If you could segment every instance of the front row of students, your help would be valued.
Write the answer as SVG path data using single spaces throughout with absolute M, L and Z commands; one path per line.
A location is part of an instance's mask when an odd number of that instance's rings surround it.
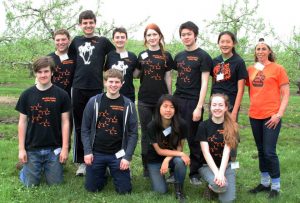
M 136 107 L 131 100 L 121 95 L 119 91 L 122 86 L 123 76 L 121 72 L 115 69 L 109 69 L 104 76 L 104 82 L 107 92 L 96 95 L 90 99 L 84 111 L 82 125 L 82 138 L 84 149 L 84 160 L 87 166 L 85 188 L 89 191 L 95 192 L 101 190 L 108 180 L 105 174 L 107 166 L 112 176 L 116 191 L 120 193 L 130 193 L 132 189 L 130 173 L 130 162 L 137 143 L 138 131 Z M 27 186 L 34 186 L 40 183 L 42 173 L 44 173 L 48 184 L 56 184 L 63 182 L 63 166 L 68 156 L 69 120 L 70 100 L 67 93 L 51 84 L 51 76 L 54 68 L 52 59 L 48 57 L 41 57 L 34 64 L 34 72 L 38 81 L 37 85 L 30 88 L 21 95 L 16 108 L 20 112 L 19 131 L 20 146 L 19 158 L 25 164 L 20 174 L 21 181 Z M 150 143 L 147 155 L 148 159 L 147 163 L 153 190 L 162 193 L 167 193 L 167 186 L 164 176 L 170 167 L 174 170 L 176 198 L 184 200 L 183 188 L 187 167 L 190 163 L 190 157 L 183 152 L 184 139 L 188 130 L 185 121 L 180 118 L 176 98 L 170 95 L 162 95 L 156 106 L 154 119 L 147 125 L 147 133 Z M 223 191 L 219 199 L 233 200 L 235 195 L 235 174 L 228 166 L 230 149 L 235 147 L 237 143 L 237 128 L 228 113 L 228 105 L 226 97 L 221 95 L 212 95 L 211 106 L 212 118 L 202 123 L 196 137 L 200 143 L 207 164 L 200 168 L 199 172 L 209 184 L 211 191 Z

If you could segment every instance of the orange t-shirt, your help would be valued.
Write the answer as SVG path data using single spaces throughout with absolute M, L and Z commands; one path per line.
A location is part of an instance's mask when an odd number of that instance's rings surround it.
M 278 112 L 281 103 L 280 86 L 289 83 L 289 79 L 285 70 L 281 65 L 275 63 L 271 63 L 266 65 L 262 71 L 257 70 L 254 66 L 250 66 L 248 69 L 249 80 L 245 83 L 250 87 L 250 98 L 249 117 L 257 119 L 264 119 L 270 117 Z

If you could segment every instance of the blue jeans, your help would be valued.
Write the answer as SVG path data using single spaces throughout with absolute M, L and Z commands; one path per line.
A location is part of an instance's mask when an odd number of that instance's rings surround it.
M 42 174 L 44 173 L 45 175 L 46 181 L 48 185 L 58 184 L 62 182 L 63 180 L 63 169 L 62 165 L 59 161 L 59 154 L 55 155 L 52 149 L 43 149 L 42 150 L 28 151 L 27 152 L 27 163 L 25 163 L 20 173 L 20 179 L 23 184 L 28 187 L 33 186 L 39 185 L 41 178 Z
M 268 172 L 269 174 L 272 179 L 281 177 L 280 176 L 280 172 L 279 161 L 278 157 L 276 153 L 276 146 L 279 135 L 279 134 L 281 127 L 281 120 L 278 124 L 275 129 L 270 129 L 264 124 L 271 118 L 263 119 L 256 119 L 250 118 L 250 122 L 252 129 L 253 134 L 256 144 L 258 152 L 259 160 L 259 168 L 261 172 Z
M 115 155 L 116 154 L 110 154 L 104 153 L 94 152 L 94 159 L 92 165 L 87 165 L 86 168 L 86 172 L 85 187 L 88 191 L 93 192 L 101 191 L 106 184 L 107 182 L 107 177 L 105 176 L 106 168 L 109 167 L 111 175 L 112 175 L 115 188 L 116 192 L 117 192 L 121 194 L 130 193 L 132 189 L 130 173 L 130 169 L 124 170 L 120 170 L 120 163 L 121 159 L 117 159 Z
M 153 190 L 160 193 L 166 193 L 167 191 L 167 183 L 166 183 L 164 175 L 162 175 L 160 174 L 160 170 L 162 163 L 148 163 L 148 168 Z M 168 166 L 174 170 L 175 183 L 178 183 L 183 184 L 185 179 L 186 173 L 186 166 L 181 158 L 182 157 L 174 157 L 170 162 Z
M 218 189 L 219 188 L 225 192 L 219 193 L 218 192 L 218 197 L 221 202 L 232 202 L 236 197 L 236 179 L 235 170 L 231 169 L 231 165 L 229 162 L 225 172 L 225 176 L 227 180 L 227 186 L 225 186 L 222 188 L 221 188 L 217 185 L 214 183 L 214 179 L 215 175 L 207 164 L 205 164 L 198 170 L 202 178 L 209 184 L 214 188 Z

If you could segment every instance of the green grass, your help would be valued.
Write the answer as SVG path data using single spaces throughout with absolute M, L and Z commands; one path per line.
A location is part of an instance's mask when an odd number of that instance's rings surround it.
M 43 183 L 41 186 L 29 189 L 22 186 L 18 179 L 18 170 L 14 167 L 18 160 L 18 151 L 17 128 L 18 113 L 14 109 L 14 103 L 0 104 L 0 147 L 1 151 L 0 156 L 0 202 L 27 202 L 31 203 L 48 202 L 65 202 L 80 203 L 86 202 L 129 203 L 176 202 L 173 192 L 173 188 L 169 187 L 170 191 L 165 195 L 159 195 L 151 191 L 150 181 L 142 177 L 142 167 L 140 153 L 140 143 L 138 143 L 131 166 L 133 178 L 133 191 L 131 195 L 120 196 L 115 193 L 111 178 L 103 191 L 95 194 L 87 192 L 84 188 L 84 177 L 75 177 L 76 166 L 72 163 L 71 154 L 69 160 L 65 167 L 65 180 L 62 185 L 49 187 Z M 300 202 L 300 182 L 299 184 L 300 174 L 299 166 L 300 160 L 300 135 L 300 120 L 299 95 L 295 95 L 296 89 L 291 89 L 292 94 L 290 98 L 289 106 L 283 119 L 283 125 L 277 147 L 277 151 L 279 156 L 281 167 L 281 182 L 282 188 L 280 197 L 273 202 Z M 241 142 L 238 149 L 238 159 L 241 168 L 237 170 L 237 202 L 268 202 L 266 193 L 255 195 L 251 195 L 246 192 L 259 182 L 259 176 L 257 152 L 251 130 L 247 114 L 249 103 L 248 94 L 246 90 L 243 101 L 239 119 L 240 124 L 242 128 L 240 132 L 241 136 Z M 28 70 L 11 70 L 1 68 L 0 89 L 0 96 L 16 99 L 23 90 L 33 84 L 34 79 L 29 77 Z M 190 185 L 187 177 L 184 190 L 189 202 L 205 202 L 202 197 L 202 192 L 204 189 L 204 185 L 197 187 Z M 135 80 L 135 86 L 138 87 L 139 81 Z M 185 145 L 185 151 L 188 152 L 188 147 Z M 207 119 L 207 108 L 206 110 L 205 117 Z

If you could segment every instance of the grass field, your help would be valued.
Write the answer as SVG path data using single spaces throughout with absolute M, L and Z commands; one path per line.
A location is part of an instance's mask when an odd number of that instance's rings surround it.
M 28 70 L 22 69 L 16 69 L 12 70 L 1 68 L 0 85 L 0 176 L 0 203 L 13 202 L 27 202 L 31 203 L 46 202 L 70 202 L 74 203 L 85 202 L 109 202 L 124 203 L 176 202 L 171 185 L 170 190 L 167 195 L 161 195 L 151 192 L 150 181 L 142 177 L 142 169 L 140 153 L 140 142 L 138 145 L 135 152 L 131 166 L 133 178 L 133 191 L 131 195 L 119 196 L 114 190 L 113 185 L 111 180 L 102 192 L 93 194 L 86 192 L 83 187 L 84 177 L 75 177 L 76 166 L 72 162 L 71 154 L 69 160 L 65 167 L 65 180 L 62 185 L 49 187 L 43 184 L 39 187 L 29 189 L 22 186 L 18 179 L 18 170 L 14 167 L 18 160 L 18 151 L 17 128 L 18 114 L 14 109 L 18 97 L 23 90 L 33 84 L 34 79 L 28 75 L 30 75 Z M 300 96 L 295 94 L 296 89 L 292 87 L 289 106 L 283 120 L 283 125 L 277 147 L 277 149 L 281 164 L 281 196 L 272 202 L 300 202 L 300 172 L 299 168 L 300 162 L 300 110 L 299 106 L 300 102 Z M 241 142 L 238 149 L 238 159 L 241 168 L 237 170 L 237 198 L 236 202 L 269 202 L 265 194 L 251 195 L 246 192 L 259 182 L 259 177 L 257 153 L 254 141 L 252 135 L 247 115 L 247 111 L 249 103 L 248 93 L 246 91 L 242 105 L 239 120 L 241 127 Z M 205 202 L 202 197 L 202 193 L 204 185 L 197 187 L 190 185 L 187 177 L 184 190 L 189 202 Z M 134 83 L 138 86 L 138 80 Z M 207 118 L 207 108 L 205 116 Z M 188 151 L 187 146 L 184 151 Z

